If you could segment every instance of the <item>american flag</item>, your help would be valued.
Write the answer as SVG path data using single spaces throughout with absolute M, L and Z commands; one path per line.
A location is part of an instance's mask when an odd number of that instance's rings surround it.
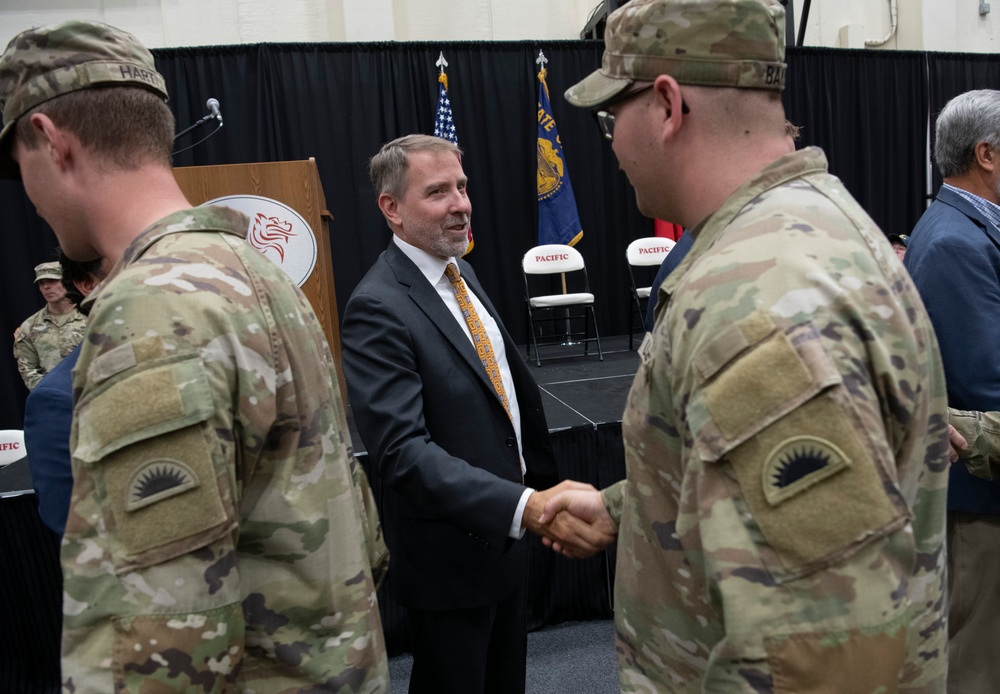
M 458 144 L 458 139 L 452 113 L 450 100 L 448 95 L 447 76 L 442 70 L 438 77 L 439 85 L 439 96 L 434 131 L 434 136 L 442 138 Z
M 448 95 L 448 80 L 443 68 L 447 65 L 442 52 L 437 64 L 441 69 L 438 77 L 439 87 L 439 97 L 434 128 L 434 136 L 448 140 L 458 146 L 457 134 L 452 112 L 450 99 Z M 475 244 L 472 231 L 470 226 L 468 233 L 469 244 L 464 256 L 473 250 Z

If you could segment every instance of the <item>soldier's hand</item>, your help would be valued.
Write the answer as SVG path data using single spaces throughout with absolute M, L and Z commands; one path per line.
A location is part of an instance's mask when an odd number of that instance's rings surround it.
M 587 557 L 608 546 L 617 536 L 617 527 L 604 505 L 601 493 L 592 487 L 588 490 L 580 489 L 562 491 L 549 499 L 538 521 L 547 525 L 547 531 L 543 535 L 543 544 L 568 557 Z
M 968 447 L 968 441 L 959 433 L 955 427 L 950 424 L 948 426 L 949 448 L 949 459 L 951 463 L 955 463 L 960 457 L 960 451 L 965 451 Z
M 583 557 L 592 555 L 607 545 L 601 531 L 592 527 L 589 523 L 565 513 L 558 518 L 542 522 L 540 518 L 549 501 L 562 493 L 573 491 L 599 493 L 592 485 L 566 480 L 555 486 L 543 491 L 535 491 L 529 497 L 522 518 L 522 524 L 533 532 L 541 536 L 547 547 L 556 543 L 567 548 L 566 556 Z

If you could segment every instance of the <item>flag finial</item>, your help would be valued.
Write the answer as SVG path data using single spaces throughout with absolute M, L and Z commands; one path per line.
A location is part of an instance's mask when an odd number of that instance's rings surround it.
M 448 66 L 448 61 L 444 58 L 443 51 L 439 53 L 439 57 L 435 64 L 435 65 L 439 67 L 441 72 L 443 73 L 445 68 Z
M 543 51 L 540 48 L 538 56 L 535 62 L 539 65 L 541 69 L 544 69 L 547 62 L 549 62 L 548 60 L 544 55 Z

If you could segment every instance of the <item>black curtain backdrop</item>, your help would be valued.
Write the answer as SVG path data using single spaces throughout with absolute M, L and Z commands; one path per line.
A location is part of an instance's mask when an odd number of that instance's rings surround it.
M 367 160 L 388 140 L 413 132 L 432 133 L 437 94 L 435 61 L 442 50 L 447 60 L 451 101 L 473 205 L 474 251 L 468 256 L 516 341 L 524 343 L 527 330 L 519 259 L 537 241 L 536 160 L 537 55 L 540 48 L 549 60 L 547 81 L 584 232 L 577 246 L 587 261 L 602 336 L 627 333 L 629 304 L 624 249 L 632 239 L 652 234 L 652 222 L 638 214 L 631 188 L 588 111 L 570 107 L 561 93 L 599 65 L 604 45 L 595 41 L 300 44 L 267 44 L 154 50 L 157 65 L 166 80 L 179 130 L 206 114 L 205 101 L 212 96 L 221 102 L 226 127 L 205 142 L 175 157 L 176 166 L 205 165 L 316 158 L 332 219 L 330 230 L 337 298 L 342 308 L 361 277 L 389 241 L 390 233 L 378 211 L 366 171 Z M 827 152 L 833 170 L 887 233 L 906 232 L 916 222 L 926 203 L 927 177 L 925 159 L 928 124 L 947 98 L 971 88 L 1000 88 L 1000 66 L 993 56 L 800 48 L 788 50 L 789 82 L 784 97 L 789 118 L 804 129 L 799 146 L 818 144 Z M 0 206 L 8 233 L 0 267 L 5 299 L 0 314 L 0 334 L 10 336 L 23 319 L 43 305 L 32 283 L 32 266 L 54 258 L 55 236 L 34 212 L 19 183 L 0 181 Z M 8 337 L 0 362 L 0 428 L 21 428 L 26 391 L 16 371 Z M 177 141 L 180 148 L 209 132 L 206 127 Z
M 925 209 L 927 106 L 926 54 L 917 52 L 846 50 L 820 48 L 797 49 L 789 59 L 788 81 L 784 95 L 787 117 L 802 128 L 801 144 L 820 146 L 826 153 L 831 171 L 838 176 L 861 204 L 886 233 L 908 233 Z

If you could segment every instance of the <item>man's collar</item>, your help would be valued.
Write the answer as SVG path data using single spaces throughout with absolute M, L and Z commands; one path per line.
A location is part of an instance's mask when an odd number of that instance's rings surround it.
M 427 252 L 403 240 L 398 236 L 394 234 L 393 241 L 397 246 L 414 264 L 431 285 L 435 286 L 444 274 L 445 269 L 449 263 L 459 264 L 454 257 L 442 259 Z

